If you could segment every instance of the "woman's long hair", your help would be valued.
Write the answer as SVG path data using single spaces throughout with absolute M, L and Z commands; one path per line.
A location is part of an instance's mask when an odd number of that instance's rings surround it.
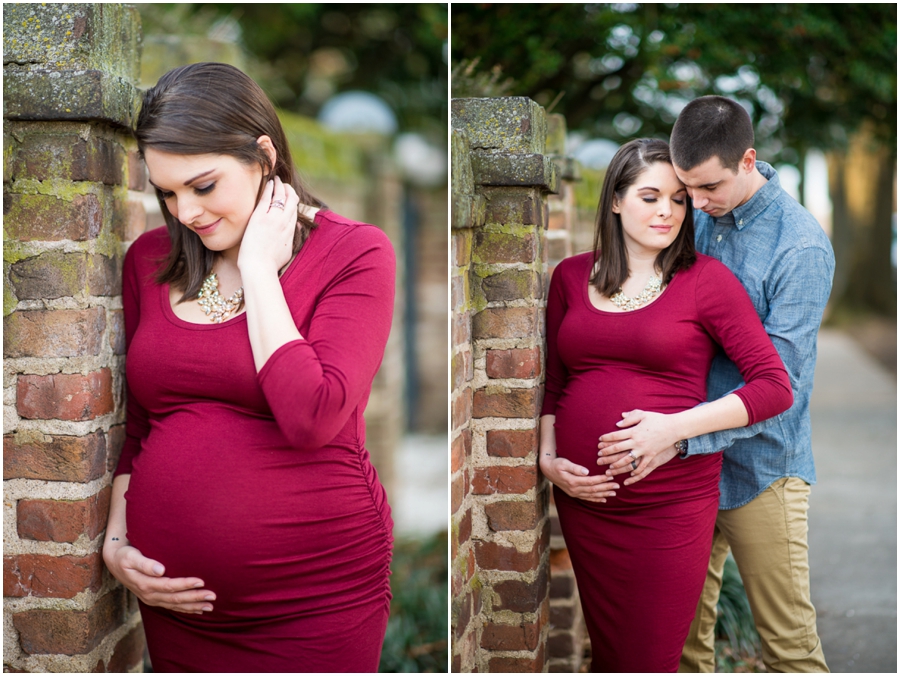
M 286 136 L 272 104 L 261 88 L 249 77 L 233 66 L 219 63 L 199 63 L 173 69 L 164 75 L 155 86 L 145 92 L 135 128 L 141 158 L 147 148 L 179 155 L 215 154 L 232 156 L 246 165 L 258 165 L 263 172 L 257 195 L 258 201 L 268 180 L 277 176 L 297 192 L 301 204 L 320 208 L 326 205 L 305 189 L 294 166 Z M 200 237 L 173 217 L 157 190 L 160 207 L 166 223 L 172 246 L 157 275 L 157 283 L 168 283 L 183 292 L 180 302 L 196 298 L 206 276 L 211 272 L 216 254 L 203 245 Z M 307 217 L 299 214 L 292 252 L 297 253 L 314 225 Z M 263 135 L 269 136 L 276 151 L 276 162 L 273 168 L 267 154 L 256 140 Z
M 590 282 L 603 296 L 610 297 L 619 291 L 629 275 L 628 258 L 620 216 L 612 211 L 615 199 L 622 200 L 629 189 L 645 169 L 658 162 L 672 164 L 668 143 L 655 139 L 636 139 L 625 144 L 618 150 L 606 172 L 599 202 L 593 248 L 594 266 Z M 679 233 L 673 243 L 658 254 L 655 264 L 662 272 L 662 284 L 668 284 L 677 271 L 688 269 L 696 260 L 694 240 L 693 211 L 690 198 L 686 196 L 686 214 Z

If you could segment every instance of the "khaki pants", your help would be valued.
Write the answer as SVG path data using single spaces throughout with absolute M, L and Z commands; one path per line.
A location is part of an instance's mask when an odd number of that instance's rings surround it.
M 807 533 L 807 520 L 809 485 L 800 479 L 791 477 L 778 480 L 748 504 L 736 509 L 719 511 L 714 532 L 712 552 L 705 585 L 682 655 L 679 673 L 713 673 L 715 669 L 714 636 L 717 603 L 721 587 L 724 564 L 730 546 L 742 578 L 761 640 L 764 664 L 769 672 L 796 673 L 829 673 L 816 630 L 816 614 L 810 599 Z

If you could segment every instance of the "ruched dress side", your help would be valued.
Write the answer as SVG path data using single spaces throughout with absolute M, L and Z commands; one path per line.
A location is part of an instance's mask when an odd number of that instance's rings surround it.
M 555 415 L 557 454 L 589 469 L 591 475 L 603 474 L 607 467 L 596 465 L 599 436 L 615 431 L 623 413 L 636 409 L 669 414 L 686 410 L 706 401 L 706 382 L 711 362 L 720 345 L 741 370 L 747 384 L 735 392 L 746 405 L 751 423 L 779 414 L 790 406 L 792 395 L 787 373 L 740 282 L 719 262 L 702 254 L 691 268 L 678 273 L 655 301 L 632 312 L 605 312 L 591 304 L 587 287 L 594 256 L 589 253 L 563 260 L 553 273 L 547 308 L 547 383 L 542 415 Z M 631 487 L 621 483 L 628 475 L 619 475 L 620 490 L 604 504 L 573 499 L 558 488 L 553 493 L 578 586 L 592 647 L 592 672 L 675 672 L 705 577 L 718 505 L 721 453 L 671 460 Z
M 280 347 L 256 374 L 244 313 L 220 324 L 196 324 L 179 319 L 171 309 L 168 286 L 155 284 L 154 276 L 170 245 L 164 227 L 144 234 L 130 247 L 124 263 L 123 300 L 127 347 L 127 438 L 116 473 L 132 475 L 125 497 L 128 539 L 142 554 L 163 563 L 168 577 L 199 576 L 216 595 L 213 612 L 190 616 L 140 604 L 154 672 L 377 672 L 389 610 L 392 522 L 387 498 L 366 450 L 363 414 L 390 330 L 394 301 L 395 258 L 390 242 L 380 229 L 321 210 L 308 240 L 280 278 L 285 297 L 302 338 Z

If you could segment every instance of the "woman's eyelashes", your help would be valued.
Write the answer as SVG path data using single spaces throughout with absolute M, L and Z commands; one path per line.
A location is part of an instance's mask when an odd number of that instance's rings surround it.
M 200 195 L 205 195 L 211 193 L 215 187 L 215 182 L 203 187 L 194 187 L 193 189 L 195 194 Z M 158 188 L 157 189 L 157 193 L 162 200 L 167 200 L 174 196 L 174 192 L 164 191 Z
M 647 198 L 643 198 L 644 203 L 655 203 L 658 199 L 654 197 L 649 197 Z M 676 204 L 683 205 L 685 204 L 685 198 L 673 198 L 673 200 Z

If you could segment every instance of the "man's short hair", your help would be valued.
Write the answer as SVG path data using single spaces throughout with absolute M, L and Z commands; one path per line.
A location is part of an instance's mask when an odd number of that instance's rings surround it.
M 725 168 L 737 173 L 740 161 L 746 151 L 754 146 L 754 135 L 752 122 L 746 110 L 735 101 L 719 96 L 704 96 L 691 101 L 681 112 L 672 130 L 670 144 L 673 163 L 682 170 L 691 170 L 714 156 L 718 157 Z

